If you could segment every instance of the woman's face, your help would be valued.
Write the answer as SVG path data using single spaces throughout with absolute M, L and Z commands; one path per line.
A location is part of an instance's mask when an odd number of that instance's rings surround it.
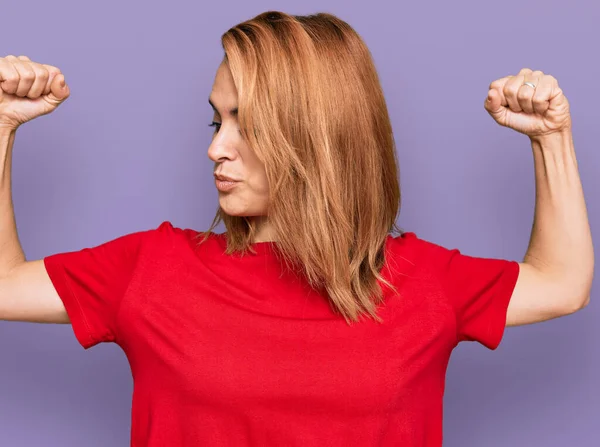
M 265 216 L 267 212 L 269 190 L 264 166 L 249 147 L 242 137 L 239 127 L 237 113 L 238 101 L 238 94 L 228 65 L 223 62 L 218 68 L 210 96 L 209 101 L 214 110 L 213 124 L 214 132 L 208 151 L 209 158 L 215 162 L 214 173 L 235 180 L 234 183 L 223 183 L 215 179 L 215 184 L 219 192 L 219 202 L 221 207 L 226 214 L 234 216 Z

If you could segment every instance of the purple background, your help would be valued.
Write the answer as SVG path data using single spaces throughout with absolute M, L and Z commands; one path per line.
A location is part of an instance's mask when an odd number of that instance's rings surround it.
M 598 233 L 600 179 L 597 134 L 600 64 L 597 54 L 599 8 L 596 3 L 547 1 L 359 2 L 305 0 L 301 2 L 231 0 L 227 2 L 41 1 L 5 1 L 0 6 L 0 55 L 27 55 L 33 60 L 62 68 L 73 95 L 56 113 L 27 124 L 19 130 L 15 147 L 13 187 L 19 234 L 28 259 L 38 259 L 51 253 L 78 249 L 171 220 L 176 226 L 207 229 L 218 202 L 207 152 L 211 131 L 207 125 L 213 117 L 207 99 L 222 52 L 218 37 L 232 25 L 271 8 L 297 14 L 330 11 L 350 23 L 363 36 L 375 58 L 393 122 L 400 162 L 403 205 L 399 225 L 424 238 L 472 255 L 521 259 L 529 241 L 534 205 L 533 161 L 527 137 L 496 125 L 482 107 L 490 82 L 526 67 L 555 75 L 572 105 L 575 143 L 593 232 Z M 444 422 L 445 446 L 600 446 L 600 356 L 597 342 L 600 338 L 597 286 L 589 307 L 578 314 L 537 325 L 508 329 L 501 347 L 495 353 L 475 344 L 462 344 L 455 352 L 448 371 Z M 0 322 L 0 446 L 126 446 L 129 442 L 132 383 L 127 360 L 117 345 L 105 344 L 86 352 L 78 345 L 69 326 Z

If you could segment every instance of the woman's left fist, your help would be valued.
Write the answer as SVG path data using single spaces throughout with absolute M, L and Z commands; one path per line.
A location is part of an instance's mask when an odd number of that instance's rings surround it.
M 524 67 L 516 76 L 508 76 L 494 81 L 490 85 L 484 107 L 497 123 L 503 126 L 511 128 L 530 137 L 537 137 L 572 129 L 569 103 L 558 84 L 555 78 L 540 71 L 533 71 Z M 535 87 L 529 86 L 526 82 L 534 85 Z

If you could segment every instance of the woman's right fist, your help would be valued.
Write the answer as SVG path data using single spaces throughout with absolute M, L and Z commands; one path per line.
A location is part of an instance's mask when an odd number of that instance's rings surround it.
M 25 56 L 7 56 L 0 59 L 0 127 L 15 130 L 22 124 L 35 118 L 53 112 L 69 95 L 69 89 L 62 74 L 58 68 L 52 66 L 34 62 Z

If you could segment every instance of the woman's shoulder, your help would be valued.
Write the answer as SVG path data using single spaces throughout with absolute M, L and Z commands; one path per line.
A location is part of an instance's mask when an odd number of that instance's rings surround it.
M 388 244 L 389 250 L 393 253 L 400 253 L 413 256 L 430 258 L 438 258 L 448 256 L 458 251 L 458 248 L 449 248 L 425 238 L 420 237 L 413 231 L 406 231 L 396 236 L 388 235 Z
M 427 256 L 438 247 L 443 248 L 436 244 L 420 237 L 413 231 L 405 231 L 397 235 L 389 234 L 387 240 L 387 251 L 392 255 L 401 255 L 415 259 L 419 257 Z
M 437 271 L 444 268 L 455 256 L 461 254 L 457 248 L 449 248 L 425 238 L 420 237 L 415 231 L 406 231 L 398 235 L 388 235 L 386 247 L 386 253 L 388 261 L 396 264 L 400 263 L 414 272 L 415 268 L 419 270 Z
M 165 245 L 171 247 L 176 247 L 180 242 L 196 248 L 203 239 L 206 246 L 211 246 L 218 247 L 222 245 L 223 241 L 223 235 L 218 233 L 201 231 L 188 227 L 175 225 L 169 220 L 164 220 L 157 226 L 155 226 L 146 232 L 147 234 L 149 243 L 153 245 Z

